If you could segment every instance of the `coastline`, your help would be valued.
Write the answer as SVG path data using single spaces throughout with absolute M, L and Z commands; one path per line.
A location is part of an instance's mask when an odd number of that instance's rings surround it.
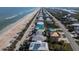
M 10 45 L 10 42 L 14 36 L 15 37 L 15 35 L 19 32 L 21 32 L 23 28 L 25 27 L 25 26 L 37 12 L 39 9 L 36 10 L 26 15 L 26 16 L 25 16 L 16 22 L 11 24 L 2 30 L 0 31 L 0 50 L 2 50 L 3 48 L 5 48 Z M 2 32 L 1 32 L 2 31 Z
M 29 13 L 21 18 L 15 22 L 8 25 L 4 28 L 1 30 L 0 31 L 0 36 L 5 32 L 7 31 L 14 26 L 15 26 L 15 23 L 16 25 L 18 21 L 19 23 L 22 19 L 24 17 L 28 15 L 34 11 L 36 9 L 32 10 L 33 11 Z

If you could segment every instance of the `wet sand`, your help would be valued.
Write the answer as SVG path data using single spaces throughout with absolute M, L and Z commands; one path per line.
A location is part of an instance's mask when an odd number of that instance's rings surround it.
M 11 43 L 9 42 L 12 41 L 14 38 L 15 37 L 19 34 L 16 34 L 22 31 L 22 30 L 25 26 L 32 18 L 36 13 L 38 10 L 39 9 L 36 10 L 33 12 L 25 16 L 16 22 L 8 26 L 0 32 L 0 50 L 3 50 L 1 49 L 8 47 L 6 46 L 10 46 Z

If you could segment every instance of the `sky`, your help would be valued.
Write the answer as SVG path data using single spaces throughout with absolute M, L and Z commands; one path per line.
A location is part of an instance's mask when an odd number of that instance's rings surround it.
M 0 7 L 79 7 L 79 0 L 0 0 Z

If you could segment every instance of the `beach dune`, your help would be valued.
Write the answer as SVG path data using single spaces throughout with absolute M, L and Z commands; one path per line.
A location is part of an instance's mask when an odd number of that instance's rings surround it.
M 8 27 L 3 30 L 3 33 L 0 34 L 0 50 L 1 50 L 9 46 L 10 46 L 11 43 L 9 42 L 15 39 L 14 37 L 18 36 L 17 32 L 18 33 L 22 31 L 22 30 L 32 18 L 37 12 L 38 10 L 37 8 L 36 10 L 29 14 L 25 16 L 18 21 L 12 24 Z

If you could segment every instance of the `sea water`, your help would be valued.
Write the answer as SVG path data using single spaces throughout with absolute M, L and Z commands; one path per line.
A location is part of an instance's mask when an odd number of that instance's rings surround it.
M 35 8 L 29 7 L 0 7 L 0 30 L 1 30 L 7 26 L 17 21 L 21 18 L 33 11 L 34 11 Z

